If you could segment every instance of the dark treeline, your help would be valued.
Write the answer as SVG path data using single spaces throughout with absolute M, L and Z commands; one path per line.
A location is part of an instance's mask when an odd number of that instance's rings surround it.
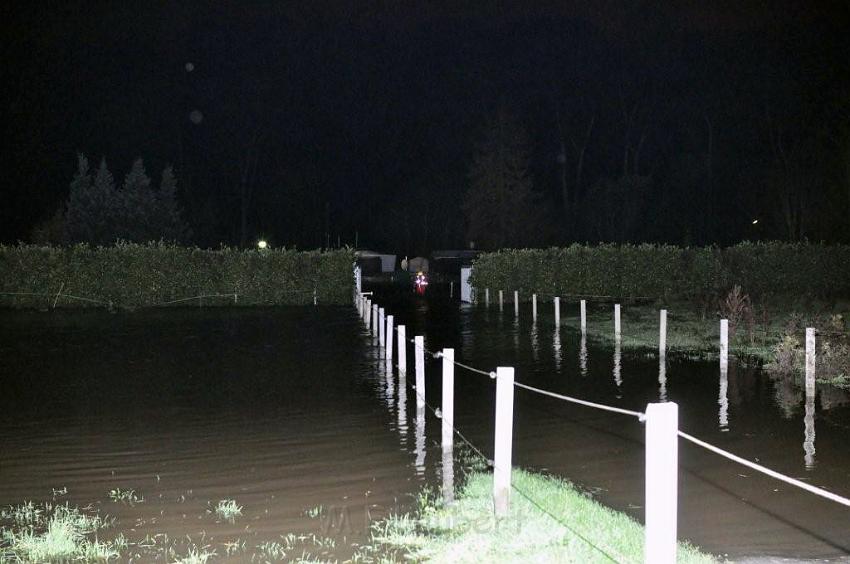
M 205 13 L 177 6 L 140 15 L 123 6 L 98 15 L 84 9 L 50 19 L 20 12 L 9 49 L 22 55 L 7 64 L 11 116 L 5 124 L 9 160 L 0 236 L 5 242 L 28 238 L 34 226 L 66 203 L 78 151 L 124 169 L 141 153 L 152 171 L 173 164 L 178 179 L 178 199 L 197 245 L 248 244 L 263 236 L 276 245 L 307 247 L 354 243 L 413 255 L 439 247 L 563 244 L 574 241 L 657 242 L 698 245 L 760 239 L 848 241 L 850 230 L 850 73 L 844 18 L 811 8 L 807 13 L 697 22 L 636 3 L 615 18 L 556 10 L 505 10 L 496 15 L 465 12 L 430 14 L 349 13 L 329 8 L 211 8 Z M 498 187 L 493 181 L 500 166 L 515 180 Z M 511 232 L 493 237 L 500 224 Z

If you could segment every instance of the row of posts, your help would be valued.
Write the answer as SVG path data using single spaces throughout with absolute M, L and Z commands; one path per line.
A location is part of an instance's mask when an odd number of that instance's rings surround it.
M 678 448 L 678 405 L 674 402 L 648 403 L 645 414 L 645 562 L 655 564 L 672 564 L 676 562 L 677 542 Z M 514 389 L 514 367 L 498 367 L 496 371 L 496 403 L 493 468 L 493 506 L 496 518 L 506 518 L 510 510 Z M 393 358 L 393 330 L 398 334 L 398 367 L 400 378 L 406 373 L 406 329 L 403 324 L 394 329 L 394 318 L 391 314 L 384 319 L 384 310 L 362 295 L 357 295 L 357 305 L 361 316 L 372 334 L 377 336 L 387 359 Z M 454 399 L 454 349 L 446 348 L 441 351 L 442 362 L 441 443 L 443 454 L 444 480 L 447 467 L 451 473 L 453 443 Z M 417 414 L 424 413 L 426 388 L 425 383 L 424 336 L 414 336 L 414 346 L 417 406 Z M 814 394 L 815 335 L 814 329 L 808 328 L 806 343 L 806 381 L 807 395 Z M 721 371 L 728 367 L 728 319 L 721 321 Z M 661 329 L 660 354 L 664 354 L 666 343 L 666 310 L 660 310 Z M 616 335 L 620 335 L 620 306 L 616 303 L 614 311 Z M 444 499 L 448 504 L 453 501 L 452 486 L 444 487 Z M 532 305 L 536 314 L 536 295 Z M 559 300 L 555 298 L 557 317 Z
M 815 362 L 816 358 L 815 345 L 815 328 L 806 328 L 806 353 L 805 357 L 806 377 L 806 395 L 813 395 L 815 388 Z M 729 340 L 728 319 L 720 319 L 720 360 L 721 370 L 725 371 L 728 366 Z M 659 323 L 659 353 L 660 357 L 666 357 L 667 345 L 667 309 L 661 309 Z M 615 338 L 621 338 L 621 304 L 614 304 L 614 330 Z M 586 334 L 587 320 L 587 309 L 586 300 L 582 299 L 579 303 L 580 309 L 580 329 L 582 334 Z M 555 325 L 560 326 L 561 317 L 560 298 L 556 296 L 553 300 Z M 538 297 L 536 293 L 532 295 L 532 318 L 536 321 L 538 314 Z M 519 317 L 519 291 L 513 291 L 514 310 L 515 316 Z M 504 310 L 504 290 L 498 290 L 498 296 L 500 312 Z M 485 287 L 485 303 L 488 308 L 490 304 L 490 289 Z

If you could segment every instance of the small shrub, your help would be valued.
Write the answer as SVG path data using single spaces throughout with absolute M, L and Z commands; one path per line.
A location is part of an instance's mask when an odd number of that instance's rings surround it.
M 790 373 L 801 368 L 804 360 L 804 353 L 801 348 L 801 344 L 799 339 L 793 335 L 786 334 L 774 349 L 775 362 L 770 365 L 770 368 L 782 373 Z
M 728 320 L 729 328 L 729 339 L 733 340 L 738 326 L 742 320 L 748 319 L 752 320 L 752 310 L 751 301 L 749 295 L 744 293 L 740 285 L 735 285 L 728 293 L 726 297 L 719 302 L 719 309 L 721 317 Z M 748 324 L 752 326 L 753 322 Z

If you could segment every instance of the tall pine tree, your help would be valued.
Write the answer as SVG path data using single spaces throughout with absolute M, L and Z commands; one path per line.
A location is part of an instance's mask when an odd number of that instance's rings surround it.
M 156 215 L 156 201 L 155 196 L 150 186 L 151 182 L 146 173 L 142 159 L 138 157 L 134 162 L 129 173 L 125 176 L 125 180 L 116 200 L 117 208 L 114 216 L 119 222 L 116 230 L 120 238 L 128 241 L 142 242 L 158 238 L 155 234 L 156 229 L 151 227 L 155 225 Z
M 70 243 L 91 241 L 92 233 L 92 178 L 89 168 L 88 159 L 82 154 L 78 154 L 77 165 L 77 171 L 70 184 L 70 190 L 67 205 L 65 228 L 65 240 Z
M 157 213 L 157 226 L 160 238 L 172 242 L 184 242 L 189 238 L 190 230 L 182 219 L 180 210 L 176 195 L 177 187 L 176 178 L 170 165 L 163 169 L 159 190 L 156 195 Z
M 467 220 L 467 237 L 479 247 L 486 249 L 496 249 L 507 246 L 523 246 L 541 242 L 545 230 L 545 215 L 534 190 L 529 170 L 529 150 L 527 137 L 523 128 L 506 110 L 501 109 L 488 125 L 485 138 L 477 147 L 469 173 L 470 184 L 465 197 L 463 207 Z

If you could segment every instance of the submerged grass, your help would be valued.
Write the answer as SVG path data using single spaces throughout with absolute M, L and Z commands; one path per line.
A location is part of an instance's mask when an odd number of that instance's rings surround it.
M 242 515 L 242 507 L 237 504 L 235 500 L 231 499 L 219 500 L 213 511 L 213 512 L 218 518 L 232 523 L 238 517 Z
M 39 505 L 28 502 L 21 505 L 9 507 L 0 512 L 0 518 L 3 522 L 0 532 L 0 562 L 10 561 L 15 562 L 106 561 L 118 557 L 122 548 L 127 547 L 123 535 L 110 542 L 99 541 L 97 537 L 98 532 L 111 526 L 111 521 L 96 514 L 90 514 L 79 508 L 68 505 L 43 504 Z
M 644 550 L 644 527 L 629 516 L 604 507 L 563 480 L 515 469 L 512 475 L 511 509 L 508 518 L 495 519 L 492 507 L 492 474 L 480 472 L 471 473 L 453 505 L 444 505 L 433 495 L 415 513 L 394 516 L 373 525 L 370 549 L 374 553 L 396 554 L 402 560 L 437 562 L 507 562 L 526 563 L 549 562 L 642 562 Z M 678 563 L 717 563 L 715 558 L 698 550 L 686 542 L 681 542 L 678 551 Z

